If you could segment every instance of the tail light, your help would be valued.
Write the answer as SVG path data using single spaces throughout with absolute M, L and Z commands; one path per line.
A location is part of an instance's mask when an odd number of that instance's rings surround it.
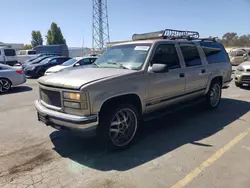
M 19 69 L 21 70 L 16 70 L 17 73 L 22 74 L 23 74 L 23 70 Z

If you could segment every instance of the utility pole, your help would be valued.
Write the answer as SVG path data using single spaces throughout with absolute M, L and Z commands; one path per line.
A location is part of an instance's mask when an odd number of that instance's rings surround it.
M 106 47 L 106 43 L 109 42 L 110 42 L 109 33 L 108 15 L 107 10 L 107 0 L 93 0 L 93 16 L 92 35 L 92 46 L 93 50 L 101 51 L 105 49 Z

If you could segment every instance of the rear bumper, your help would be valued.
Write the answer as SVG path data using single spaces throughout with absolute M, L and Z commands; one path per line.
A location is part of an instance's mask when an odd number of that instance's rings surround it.
M 61 128 L 76 129 L 83 131 L 92 131 L 96 129 L 98 124 L 98 115 L 83 116 L 79 116 L 67 114 L 49 109 L 45 107 L 41 104 L 40 100 L 36 100 L 35 102 L 35 106 L 38 113 L 38 120 L 41 121 L 47 125 L 57 128 L 57 127 Z
M 17 80 L 16 78 L 14 82 L 12 79 L 12 85 L 15 86 L 20 85 L 26 82 L 26 76 L 24 74 L 20 74 L 20 77 L 19 75 Z

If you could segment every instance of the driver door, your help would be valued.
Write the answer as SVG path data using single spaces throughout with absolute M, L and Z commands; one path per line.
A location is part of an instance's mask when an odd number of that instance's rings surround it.
M 178 102 L 185 93 L 185 80 L 184 69 L 181 64 L 176 48 L 175 44 L 171 44 L 159 44 L 156 48 L 149 69 L 151 69 L 152 64 L 156 63 L 159 64 L 167 64 L 169 70 L 164 73 L 155 73 L 149 71 L 148 76 L 149 83 L 148 86 L 147 91 L 146 112 L 151 112 L 163 108 L 172 103 Z

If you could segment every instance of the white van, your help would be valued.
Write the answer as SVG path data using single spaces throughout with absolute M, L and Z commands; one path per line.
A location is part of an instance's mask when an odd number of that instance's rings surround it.
M 23 64 L 25 61 L 30 59 L 36 56 L 36 51 L 34 50 L 21 50 L 17 51 L 17 59 L 19 63 Z
M 16 53 L 15 49 L 7 47 L 3 47 L 5 46 L 1 47 L 0 48 L 0 63 L 5 64 L 12 66 L 18 62 L 17 59 Z

